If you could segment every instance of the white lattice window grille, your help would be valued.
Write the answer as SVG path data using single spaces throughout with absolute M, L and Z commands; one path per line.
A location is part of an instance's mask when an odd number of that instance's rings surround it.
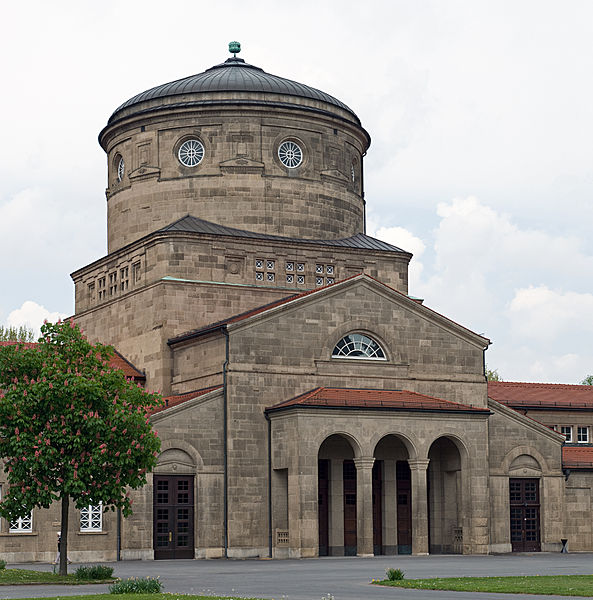
M 305 270 L 305 264 L 303 263 L 297 263 L 297 272 L 304 272 Z
M 316 273 L 321 274 L 323 274 L 324 270 L 324 266 L 319 264 L 317 264 L 316 267 Z
M 9 530 L 12 533 L 27 533 L 32 532 L 32 512 L 25 517 L 20 517 L 14 520 L 11 520 Z
M 117 163 L 117 179 L 118 183 L 122 181 L 125 173 L 125 163 L 124 158 L 120 156 L 119 160 Z
M 292 141 L 289 140 L 281 143 L 278 149 L 278 156 L 283 165 L 288 168 L 296 168 L 302 163 L 303 157 L 302 151 L 299 145 Z
M 201 162 L 204 156 L 204 147 L 200 141 L 196 139 L 190 139 L 182 143 L 178 151 L 178 159 L 183 166 L 190 167 L 195 167 Z
M 264 278 L 264 274 L 261 272 L 257 272 L 256 271 L 255 276 L 256 281 L 263 281 Z
M 294 283 L 294 275 L 291 274 L 287 274 L 286 277 L 286 282 L 290 284 Z
M 371 338 L 361 333 L 352 333 L 343 337 L 336 345 L 332 353 L 332 358 L 366 359 L 367 360 L 386 360 L 385 353 L 379 344 Z
M 326 284 L 329 285 L 333 284 L 335 281 L 333 277 L 329 277 L 327 278 L 326 279 Z
M 273 273 L 267 273 L 267 280 L 271 282 L 274 282 L 275 278 L 275 274 Z
M 587 427 L 583 427 L 579 426 L 578 428 L 577 426 L 577 442 L 580 443 L 588 443 L 589 441 L 589 428 Z
M 326 268 L 326 274 L 329 275 L 333 275 L 334 273 L 334 266 L 332 265 L 327 265 Z
M 264 263 L 263 259 L 256 259 L 255 262 L 255 268 L 258 269 L 263 269 L 263 265 Z
M 275 262 L 270 260 L 269 259 L 266 263 L 267 270 L 274 270 L 275 268 Z
M 300 285 L 304 285 L 305 283 L 305 277 L 301 275 L 297 276 L 297 283 Z
M 97 505 L 90 505 L 81 509 L 80 514 L 80 532 L 102 531 L 102 504 L 100 503 Z
M 287 262 L 286 265 L 286 271 L 293 272 L 294 270 L 294 263 L 292 262 Z
M 324 282 L 324 278 L 322 277 L 316 277 L 316 285 L 319 286 L 323 286 Z
M 572 426 L 560 426 L 560 433 L 564 435 L 565 436 L 565 440 L 568 444 L 572 442 Z

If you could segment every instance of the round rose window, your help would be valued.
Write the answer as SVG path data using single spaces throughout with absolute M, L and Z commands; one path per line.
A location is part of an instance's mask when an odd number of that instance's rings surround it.
M 204 147 L 201 142 L 195 139 L 191 139 L 184 142 L 180 147 L 178 153 L 178 157 L 181 164 L 187 167 L 193 167 L 198 165 L 202 160 L 204 156 Z
M 286 141 L 281 143 L 278 149 L 278 156 L 283 165 L 289 168 L 296 168 L 302 163 L 303 155 L 301 148 L 293 141 Z

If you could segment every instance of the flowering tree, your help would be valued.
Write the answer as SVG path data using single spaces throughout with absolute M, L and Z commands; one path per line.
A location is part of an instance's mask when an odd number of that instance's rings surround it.
M 141 487 L 146 481 L 146 474 L 155 466 L 160 442 L 149 421 L 148 412 L 160 403 L 159 395 L 149 393 L 125 377 L 122 371 L 110 367 L 109 359 L 113 352 L 111 347 L 89 343 L 73 320 L 54 324 L 46 323 L 41 329 L 42 335 L 37 344 L 18 344 L 0 347 L 0 458 L 4 459 L 9 488 L 0 505 L 0 514 L 8 519 L 25 518 L 33 508 L 48 508 L 54 501 L 61 500 L 61 535 L 60 574 L 67 574 L 68 511 L 70 500 L 78 509 L 101 503 L 108 509 L 122 508 L 125 516 L 131 514 L 131 502 L 128 489 Z

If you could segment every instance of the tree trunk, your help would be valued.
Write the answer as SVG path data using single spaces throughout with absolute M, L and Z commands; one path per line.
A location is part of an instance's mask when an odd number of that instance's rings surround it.
M 67 542 L 68 538 L 68 525 L 69 503 L 69 496 L 65 494 L 62 498 L 61 513 L 61 538 L 59 551 L 60 551 L 59 574 L 64 576 L 67 575 L 68 557 L 68 546 Z

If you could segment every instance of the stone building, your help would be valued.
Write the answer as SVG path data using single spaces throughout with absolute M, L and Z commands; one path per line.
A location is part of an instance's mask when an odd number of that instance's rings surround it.
M 92 505 L 80 515 L 81 529 L 71 540 L 72 560 L 111 560 L 116 558 L 313 557 L 318 555 L 464 553 L 559 550 L 565 537 L 571 550 L 593 550 L 591 510 L 593 387 L 486 383 L 483 358 L 490 341 L 430 309 L 407 291 L 410 253 L 366 235 L 363 161 L 371 139 L 350 107 L 324 92 L 268 73 L 234 56 L 202 73 L 144 91 L 116 109 L 98 138 L 107 155 L 108 255 L 74 272 L 76 318 L 91 340 L 113 344 L 149 389 L 163 391 L 167 404 L 151 417 L 163 442 L 159 462 L 146 487 L 135 493 L 135 515 L 122 521 Z M 53 559 L 58 507 L 16 523 L 0 523 L 0 558 L 16 561 Z M 566 438 L 569 424 L 576 437 Z

